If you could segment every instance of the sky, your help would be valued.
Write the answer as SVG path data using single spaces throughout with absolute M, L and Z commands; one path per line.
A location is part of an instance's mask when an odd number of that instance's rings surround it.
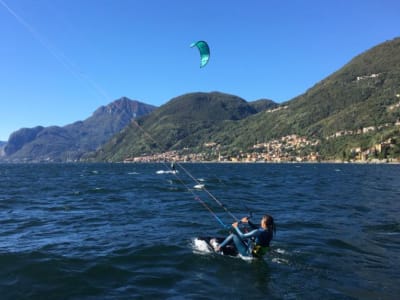
M 266 98 L 280 103 L 298 96 L 343 66 L 356 56 L 376 45 L 400 36 L 400 0 L 219 0 L 0 0 L 0 141 L 7 141 L 12 132 L 25 127 L 64 125 L 88 118 L 97 108 L 123 96 L 160 107 L 174 97 L 191 92 L 205 92 L 218 91 L 239 96 L 248 101 Z M 198 40 L 208 41 L 212 55 L 207 66 L 201 69 L 199 52 L 189 45 Z

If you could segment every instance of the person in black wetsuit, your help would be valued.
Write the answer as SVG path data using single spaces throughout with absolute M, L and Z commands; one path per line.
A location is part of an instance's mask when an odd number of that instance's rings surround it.
M 233 223 L 232 226 L 234 228 L 235 232 L 229 235 L 221 244 L 216 246 L 216 251 L 220 251 L 223 247 L 233 240 L 234 243 L 238 251 L 242 256 L 252 257 L 262 257 L 269 249 L 270 241 L 271 241 L 276 230 L 273 217 L 269 215 L 264 215 L 260 222 L 260 227 L 257 226 L 251 222 L 250 222 L 248 216 L 241 219 L 241 223 L 248 223 L 253 230 L 249 231 L 251 232 L 244 233 L 239 229 L 238 222 Z

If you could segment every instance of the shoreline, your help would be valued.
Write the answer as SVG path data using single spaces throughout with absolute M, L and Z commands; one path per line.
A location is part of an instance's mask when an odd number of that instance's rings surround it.
M 173 162 L 175 163 L 194 164 L 198 163 L 199 164 L 300 164 L 341 164 L 364 165 L 400 165 L 400 160 L 390 161 L 385 160 L 361 161 L 350 161 L 332 160 L 310 161 L 220 161 L 216 160 L 210 161 L 204 161 L 196 160 L 190 161 L 170 160 L 160 161 L 162 160 L 146 161 L 118 161 L 114 162 L 108 161 L 69 161 L 65 162 L 59 161 L 31 161 L 23 162 L 1 161 L 0 159 L 0 165 L 15 164 L 15 165 L 22 164 L 169 164 Z
M 194 164 L 196 163 L 203 164 L 201 163 L 208 164 L 341 164 L 364 165 L 400 165 L 400 161 L 376 161 L 372 162 L 368 161 L 356 161 L 352 162 L 331 160 L 333 161 L 306 161 L 300 162 L 296 161 L 290 162 L 292 161 L 280 161 L 282 162 L 274 161 L 174 161 L 174 163 Z M 135 164 L 149 164 L 153 163 L 155 164 L 170 163 L 173 161 L 146 161 L 148 162 L 142 161 L 144 162 L 115 162 L 113 163 Z M 112 163 L 114 162 L 107 162 Z

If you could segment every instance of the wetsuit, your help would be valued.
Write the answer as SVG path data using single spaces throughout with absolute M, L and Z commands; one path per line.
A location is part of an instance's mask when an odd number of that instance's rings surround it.
M 228 244 L 232 239 L 239 253 L 243 256 L 262 256 L 268 250 L 269 244 L 272 239 L 273 235 L 268 229 L 264 229 L 255 225 L 249 221 L 248 223 L 253 230 L 247 233 L 242 233 L 238 227 L 234 227 L 236 234 L 234 233 L 230 234 L 220 245 L 221 248 Z M 253 239 L 255 243 L 251 243 Z

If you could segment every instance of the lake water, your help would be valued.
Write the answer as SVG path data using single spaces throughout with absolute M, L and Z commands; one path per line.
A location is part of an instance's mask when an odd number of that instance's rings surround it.
M 400 288 L 400 165 L 306 164 L 182 164 L 187 173 L 178 166 L 178 177 L 172 174 L 156 174 L 160 170 L 168 170 L 169 165 L 159 164 L 35 164 L 9 165 L 0 165 L 0 299 L 399 299 Z M 253 222 L 257 223 L 265 212 L 273 215 L 277 224 L 277 233 L 271 244 L 271 251 L 261 260 L 247 260 L 197 252 L 192 241 L 197 236 L 224 236 L 228 233 L 196 197 L 201 199 L 226 225 L 235 221 L 217 202 L 221 202 L 237 219 L 253 211 Z M 212 197 L 203 191 L 191 190 L 198 183 L 204 184 Z

